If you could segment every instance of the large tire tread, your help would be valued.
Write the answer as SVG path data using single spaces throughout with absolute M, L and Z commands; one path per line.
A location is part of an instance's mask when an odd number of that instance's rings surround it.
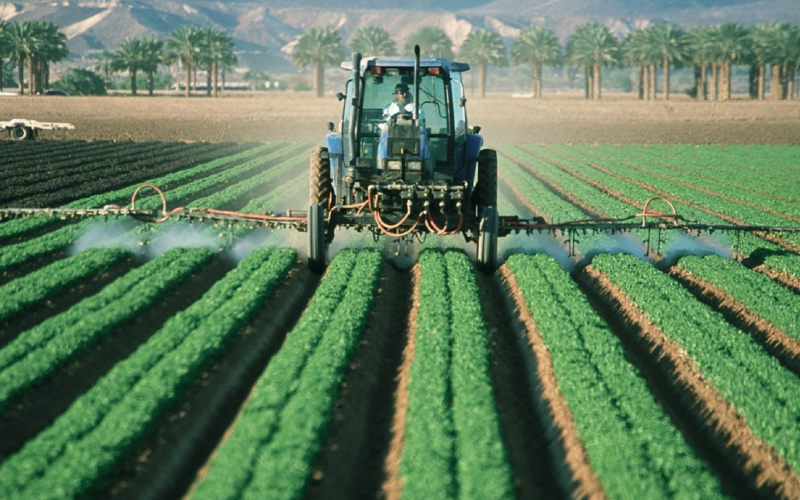
M 497 207 L 497 154 L 495 150 L 489 149 L 484 149 L 479 152 L 477 183 L 474 190 L 475 194 L 473 198 L 475 211 L 476 216 L 481 217 L 484 207 Z
M 325 208 L 329 208 L 329 204 L 333 196 L 333 184 L 329 157 L 322 158 L 321 153 L 327 153 L 327 148 L 323 147 L 317 147 L 312 150 L 310 161 L 310 196 L 309 205 L 319 204 Z

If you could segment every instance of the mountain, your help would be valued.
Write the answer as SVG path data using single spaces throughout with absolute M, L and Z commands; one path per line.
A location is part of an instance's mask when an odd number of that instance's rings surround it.
M 622 38 L 634 29 L 657 23 L 669 22 L 685 28 L 697 25 L 733 21 L 746 24 L 780 21 L 800 22 L 800 10 L 796 0 L 617 0 L 439 0 L 433 8 L 428 0 L 406 0 L 402 2 L 383 0 L 280 0 L 261 2 L 250 0 L 205 1 L 201 0 L 64 0 L 58 1 L 24 0 L 11 3 L 0 3 L 0 18 L 8 22 L 41 19 L 56 23 L 66 35 L 73 59 L 83 60 L 104 49 L 113 50 L 124 38 L 151 35 L 166 39 L 172 30 L 183 25 L 213 26 L 228 32 L 235 39 L 241 64 L 278 73 L 295 72 L 289 57 L 296 40 L 309 28 L 325 25 L 337 29 L 346 42 L 361 26 L 378 25 L 388 30 L 400 48 L 414 30 L 423 25 L 438 25 L 452 38 L 457 48 L 472 28 L 483 27 L 494 29 L 511 45 L 519 30 L 531 24 L 543 25 L 552 29 L 564 41 L 576 26 L 590 20 L 601 21 Z

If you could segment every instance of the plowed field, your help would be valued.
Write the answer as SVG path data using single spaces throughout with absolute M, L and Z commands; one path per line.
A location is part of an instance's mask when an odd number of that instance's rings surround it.
M 0 221 L 0 498 L 192 498 L 390 498 L 632 498 L 800 498 L 800 239 L 793 235 L 736 233 L 522 234 L 500 239 L 503 265 L 491 276 L 476 272 L 461 237 L 425 241 L 406 259 L 369 235 L 337 233 L 327 273 L 316 277 L 302 263 L 306 235 L 251 227 L 38 217 Z M 797 142 L 797 106 L 791 103 L 771 115 L 746 103 L 729 103 L 731 116 L 747 115 L 748 140 L 724 131 L 739 120 L 695 116 L 707 136 L 682 141 L 681 120 L 655 117 L 637 102 L 630 114 L 607 115 L 616 102 L 594 104 L 592 110 L 631 131 L 615 139 L 589 119 L 567 140 L 579 102 L 528 104 L 534 112 L 571 115 L 548 131 L 543 116 L 492 131 L 485 102 L 470 108 L 472 122 L 482 124 L 499 158 L 500 214 L 538 215 L 552 222 L 635 214 L 653 195 L 670 199 L 684 218 L 715 224 L 800 225 L 800 146 L 765 144 Z M 84 115 L 84 135 L 21 143 L 0 140 L 0 207 L 97 207 L 128 204 L 135 187 L 149 182 L 163 188 L 169 204 L 258 212 L 304 207 L 308 188 L 308 153 L 324 134 L 310 133 L 282 107 L 260 138 L 254 132 L 267 118 L 237 129 L 250 113 L 233 114 L 244 99 L 221 99 L 235 119 L 219 117 L 222 107 L 160 122 L 158 138 L 140 125 L 93 130 L 104 117 Z M 202 121 L 203 113 L 213 113 L 206 123 L 233 124 L 212 137 L 188 126 Z M 689 109 L 693 103 L 651 103 L 658 114 Z M 139 207 L 160 208 L 160 199 L 143 191 Z M 53 99 L 53 108 L 79 106 L 81 99 Z M 519 108 L 515 100 L 496 98 L 495 108 Z M 31 108 L 45 99 L 18 99 L 14 105 Z M 126 128 L 134 142 L 111 136 Z M 165 108 L 184 105 L 162 97 Z M 107 102 L 149 101 L 110 97 Z M 67 120 L 65 115 L 28 118 Z M 542 132 L 525 136 L 524 125 Z M 198 106 L 218 106 L 198 98 Z

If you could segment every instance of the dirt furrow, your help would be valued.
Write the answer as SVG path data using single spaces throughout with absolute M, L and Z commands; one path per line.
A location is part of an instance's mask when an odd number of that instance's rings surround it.
M 392 430 L 398 413 L 404 413 L 406 399 L 402 393 L 404 387 L 398 386 L 406 361 L 403 350 L 410 344 L 406 341 L 411 336 L 409 324 L 412 320 L 412 277 L 410 272 L 397 270 L 385 263 L 366 331 L 362 335 L 357 352 L 353 356 L 336 404 L 331 424 L 316 463 L 313 479 L 306 493 L 306 500 L 342 498 L 377 498 L 389 476 L 384 465 L 394 451 Z
M 669 275 L 681 283 L 699 299 L 724 315 L 727 321 L 742 330 L 750 334 L 772 355 L 779 359 L 783 364 L 800 376 L 800 342 L 790 336 L 784 331 L 762 317 L 751 311 L 743 304 L 734 299 L 722 289 L 701 279 L 692 273 L 677 266 L 673 266 L 669 271 Z
M 527 307 L 514 277 L 507 267 L 502 266 L 498 272 L 498 279 L 508 302 L 508 307 L 514 311 L 512 318 L 517 334 L 519 345 L 526 368 L 529 386 L 533 393 L 532 398 L 543 424 L 552 469 L 549 471 L 569 498 L 600 499 L 606 498 L 602 485 L 594 472 L 590 468 L 587 453 L 577 432 L 571 411 L 559 390 L 549 352 Z
M 556 462 L 550 459 L 549 447 L 554 445 L 549 442 L 548 423 L 550 418 L 537 412 L 535 375 L 529 371 L 531 354 L 524 322 L 520 316 L 526 316 L 515 297 L 521 298 L 520 292 L 498 274 L 490 277 L 478 272 L 477 277 L 484 316 L 492 349 L 490 357 L 494 394 L 499 413 L 504 442 L 514 475 L 515 494 L 518 500 L 569 498 L 566 490 L 554 479 L 559 474 Z
M 583 289 L 598 304 L 597 309 L 615 328 L 638 369 L 645 375 L 651 388 L 689 442 L 720 477 L 728 493 L 737 498 L 800 498 L 800 478 L 773 448 L 755 436 L 745 420 L 705 377 L 682 347 L 668 338 L 622 290 L 610 282 L 608 277 L 588 265 L 576 278 Z
M 209 366 L 186 392 L 180 403 L 160 418 L 158 426 L 121 465 L 105 491 L 97 498 L 136 499 L 179 499 L 189 488 L 222 440 L 238 414 L 256 381 L 273 355 L 280 347 L 286 334 L 296 323 L 317 286 L 319 279 L 301 265 L 296 265 L 271 297 L 265 301 L 259 313 L 248 323 L 243 332 L 228 345 L 223 356 Z

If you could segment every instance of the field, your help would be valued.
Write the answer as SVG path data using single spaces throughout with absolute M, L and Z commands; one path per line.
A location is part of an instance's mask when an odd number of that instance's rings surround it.
M 394 247 L 360 234 L 337 234 L 327 272 L 317 277 L 302 264 L 306 234 L 252 227 L 40 217 L 0 221 L 0 499 L 74 498 L 308 499 L 557 498 L 800 498 L 800 237 L 788 234 L 738 233 L 522 234 L 500 239 L 503 264 L 492 277 L 476 272 L 463 237 L 431 239 L 397 258 Z M 596 104 L 568 97 L 537 102 L 493 96 L 468 102 L 471 122 L 483 126 L 488 145 L 499 152 L 501 214 L 537 215 L 553 222 L 636 214 L 652 196 L 668 197 L 685 218 L 710 223 L 800 227 L 800 103 L 633 102 L 626 95 Z M 282 100 L 269 96 L 213 99 L 139 98 L 17 98 L 3 101 L 3 112 L 18 117 L 73 122 L 77 129 L 22 144 L 0 139 L 0 207 L 97 207 L 128 204 L 135 187 L 148 182 L 163 188 L 170 208 L 182 205 L 257 212 L 306 208 L 309 151 L 323 139 L 326 121 L 337 121 L 336 102 L 289 95 Z M 136 206 L 159 209 L 161 201 L 145 190 Z

